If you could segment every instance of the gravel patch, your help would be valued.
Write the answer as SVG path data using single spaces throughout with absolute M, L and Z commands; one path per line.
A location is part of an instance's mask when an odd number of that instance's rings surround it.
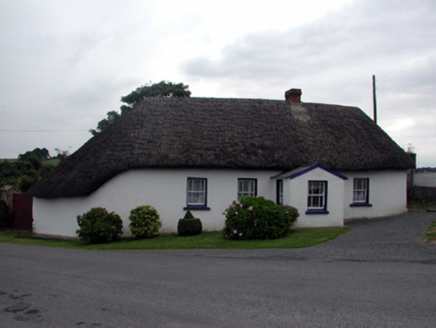
M 258 258 L 262 260 L 300 260 L 345 261 L 368 262 L 413 262 L 427 264 L 436 264 L 436 245 L 427 244 L 423 243 L 419 235 L 431 222 L 436 221 L 436 213 L 426 212 L 411 212 L 395 216 L 373 219 L 364 219 L 351 221 L 346 224 L 354 229 L 349 232 L 340 236 L 334 240 L 312 247 L 300 249 L 277 249 L 255 250 L 189 250 L 173 251 L 175 256 L 195 256 L 237 258 Z

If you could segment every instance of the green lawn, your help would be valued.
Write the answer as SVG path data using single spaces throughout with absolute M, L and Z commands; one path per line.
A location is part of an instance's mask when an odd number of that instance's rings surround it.
M 423 234 L 422 235 L 423 239 L 427 242 L 436 242 L 436 221 L 434 221 L 425 229 Z
M 106 244 L 88 245 L 78 240 L 67 241 L 36 238 L 29 233 L 13 231 L 4 231 L 0 232 L 0 242 L 52 247 L 97 250 L 152 250 L 175 249 L 267 249 L 290 248 L 299 248 L 308 247 L 332 240 L 342 234 L 347 232 L 352 228 L 326 228 L 304 229 L 298 230 L 286 237 L 278 239 L 270 240 L 232 241 L 223 238 L 221 232 L 204 232 L 200 235 L 188 237 L 180 237 L 176 234 L 164 235 L 151 239 L 136 240 L 126 239 L 117 242 Z
M 55 166 L 59 165 L 60 161 L 60 159 L 56 158 L 50 158 L 52 159 L 45 160 L 43 161 L 43 165 L 51 165 Z

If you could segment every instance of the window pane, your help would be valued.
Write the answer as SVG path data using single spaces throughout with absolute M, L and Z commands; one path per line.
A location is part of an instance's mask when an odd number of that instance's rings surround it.
M 321 209 L 325 208 L 325 200 L 326 182 L 322 181 L 309 181 L 308 194 L 308 207 L 311 208 L 317 209 Z
M 365 201 L 365 195 L 364 191 L 354 191 L 354 200 L 357 201 Z
M 354 178 L 353 189 L 353 201 L 356 202 L 368 202 L 368 191 L 369 179 L 365 179 L 357 178 L 355 180 Z
M 206 203 L 206 179 L 188 179 L 187 201 L 188 205 L 205 205 Z
M 283 205 L 283 180 L 277 180 L 277 188 L 276 190 L 277 194 L 276 199 L 277 204 Z
M 205 194 L 203 193 L 189 193 L 188 196 L 188 203 L 193 204 L 204 204 L 205 202 Z
M 238 182 L 238 199 L 245 196 L 256 196 L 256 179 L 251 180 L 243 179 L 239 179 Z
M 204 191 L 204 180 L 197 180 L 192 179 L 191 181 L 190 179 L 191 184 L 190 187 L 190 191 Z

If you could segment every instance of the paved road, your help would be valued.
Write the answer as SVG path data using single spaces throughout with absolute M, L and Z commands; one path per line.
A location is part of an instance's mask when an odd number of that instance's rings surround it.
M 423 245 L 415 236 L 436 218 L 436 213 L 411 213 L 390 218 L 349 223 L 355 229 L 335 240 L 312 248 L 284 250 L 201 250 L 179 251 L 95 251 L 67 250 L 0 243 L 0 327 L 324 327 L 436 327 L 436 245 Z

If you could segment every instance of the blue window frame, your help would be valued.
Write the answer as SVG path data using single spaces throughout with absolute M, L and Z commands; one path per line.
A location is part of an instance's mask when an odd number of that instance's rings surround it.
M 283 179 L 282 181 L 281 179 L 276 181 L 276 203 L 279 205 L 283 205 Z
M 238 199 L 239 199 L 245 196 L 257 196 L 257 179 L 245 178 L 239 178 L 238 181 Z
M 327 207 L 327 181 L 308 181 L 308 189 L 307 208 L 306 214 L 328 214 Z
M 354 178 L 353 183 L 353 203 L 349 205 L 352 207 L 372 206 L 369 202 L 369 178 Z
M 183 209 L 188 210 L 207 210 L 211 209 L 207 207 L 207 178 L 193 178 L 189 177 L 187 180 L 187 202 L 186 200 L 187 206 Z

